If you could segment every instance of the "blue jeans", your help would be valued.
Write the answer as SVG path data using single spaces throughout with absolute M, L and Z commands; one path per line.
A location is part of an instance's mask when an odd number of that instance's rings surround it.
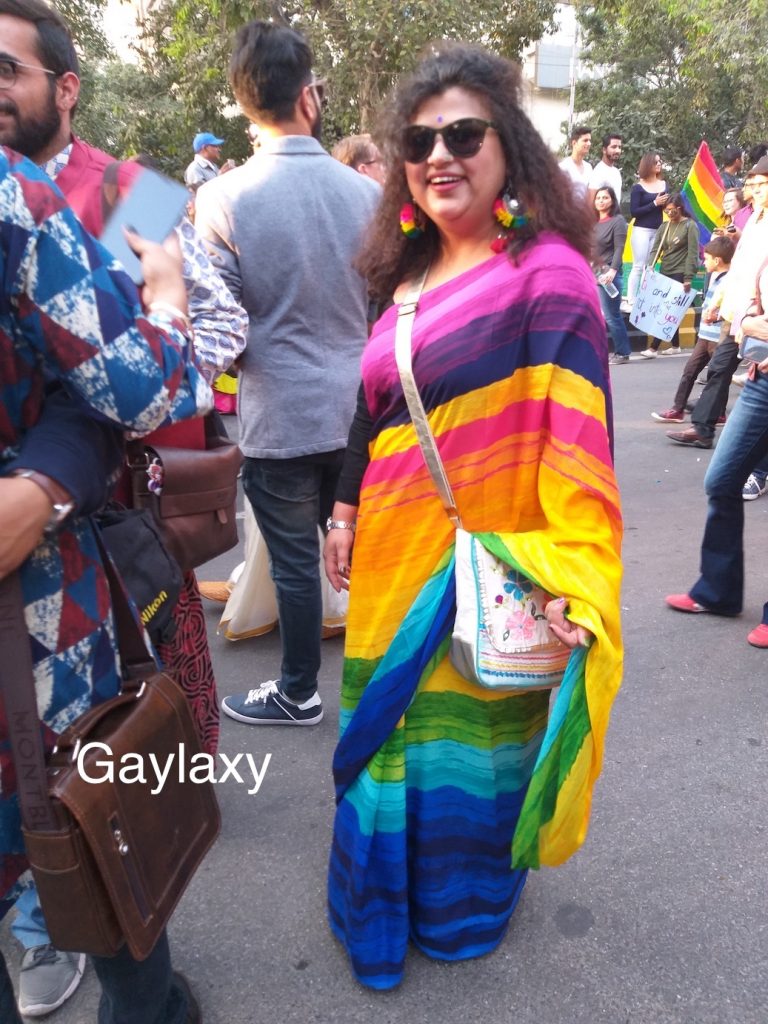
M 622 285 L 622 272 L 618 271 L 615 277 L 613 283 L 617 289 L 618 294 L 613 298 L 609 297 L 602 286 L 598 284 L 598 289 L 601 306 L 608 328 L 614 344 L 614 350 L 617 355 L 627 356 L 631 355 L 631 346 L 623 317 L 620 310 Z
M 752 472 L 760 484 L 763 484 L 768 476 L 768 455 L 755 466 Z
M 282 650 L 280 689 L 290 699 L 300 703 L 313 696 L 317 689 L 317 676 L 321 662 L 322 597 L 319 562 L 318 524 L 323 528 L 332 508 L 334 495 L 345 451 L 338 451 L 283 460 L 246 458 L 243 473 L 243 487 L 269 551 L 271 575 L 276 588 Z
M 768 374 L 758 374 L 757 381 L 748 380 L 725 425 L 704 479 L 704 484 L 708 499 L 708 511 L 701 551 L 701 576 L 689 593 L 693 599 L 712 611 L 725 615 L 737 615 L 742 611 L 744 583 L 744 554 L 743 550 L 744 506 L 742 488 L 751 472 L 768 453 Z M 762 621 L 768 625 L 768 601 L 763 610 Z
M 173 982 L 167 936 L 164 932 L 147 960 L 139 962 L 133 959 L 125 948 L 113 958 L 93 957 L 93 963 L 102 987 L 102 994 L 97 1017 L 98 1024 L 184 1024 L 189 1007 L 186 994 Z M 4 1024 L 23 1024 L 18 1011 L 4 958 L 0 955 L 0 1021 Z

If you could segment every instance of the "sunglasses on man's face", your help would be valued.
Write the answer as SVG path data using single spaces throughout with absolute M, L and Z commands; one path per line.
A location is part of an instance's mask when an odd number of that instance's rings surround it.
M 404 129 L 402 136 L 402 148 L 405 161 L 411 163 L 420 163 L 428 159 L 434 148 L 436 137 L 440 135 L 445 146 L 454 157 L 461 158 L 472 158 L 481 150 L 488 129 L 496 129 L 492 122 L 479 118 L 463 118 L 441 128 L 436 128 L 420 125 L 411 125 Z
M 318 104 L 321 108 L 326 109 L 328 103 L 326 95 L 326 83 L 324 79 L 314 79 L 309 83 L 309 87 L 314 93 Z

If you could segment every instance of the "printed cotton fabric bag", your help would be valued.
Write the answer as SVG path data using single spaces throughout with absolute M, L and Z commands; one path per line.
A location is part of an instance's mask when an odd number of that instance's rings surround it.
M 459 527 L 456 531 L 455 568 L 457 610 L 449 655 L 452 664 L 463 677 L 487 688 L 526 690 L 551 688 L 560 685 L 571 651 L 553 635 L 544 613 L 545 605 L 553 598 L 512 566 L 498 558 L 484 546 L 477 537 Z

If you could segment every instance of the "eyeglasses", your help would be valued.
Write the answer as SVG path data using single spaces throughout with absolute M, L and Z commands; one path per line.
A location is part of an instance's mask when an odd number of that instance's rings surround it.
M 749 181 L 748 185 L 753 189 L 758 188 L 768 187 L 768 179 L 764 180 L 753 180 L 755 179 Z
M 402 134 L 402 148 L 405 161 L 418 164 L 427 160 L 434 148 L 436 137 L 440 135 L 445 146 L 453 156 L 460 158 L 472 158 L 481 150 L 487 130 L 496 128 L 492 122 L 478 118 L 462 118 L 440 129 L 421 125 L 411 125 L 405 128 Z
M 40 72 L 50 75 L 54 77 L 59 77 L 59 73 L 43 67 L 29 64 L 9 58 L 4 58 L 0 60 L 0 89 L 7 89 L 12 87 L 16 84 L 18 68 L 22 68 Z

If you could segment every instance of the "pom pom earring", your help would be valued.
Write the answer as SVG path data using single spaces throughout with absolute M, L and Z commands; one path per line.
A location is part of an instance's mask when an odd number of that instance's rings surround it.
M 403 233 L 409 238 L 413 239 L 419 237 L 423 232 L 416 222 L 416 210 L 415 205 L 411 202 L 407 202 L 403 204 L 400 213 L 400 227 Z
M 502 196 L 495 200 L 492 209 L 495 218 L 503 229 L 491 244 L 491 249 L 498 254 L 505 249 L 511 235 L 514 235 L 515 230 L 523 227 L 529 223 L 529 218 L 523 213 L 519 201 L 510 194 L 509 188 L 506 188 Z

